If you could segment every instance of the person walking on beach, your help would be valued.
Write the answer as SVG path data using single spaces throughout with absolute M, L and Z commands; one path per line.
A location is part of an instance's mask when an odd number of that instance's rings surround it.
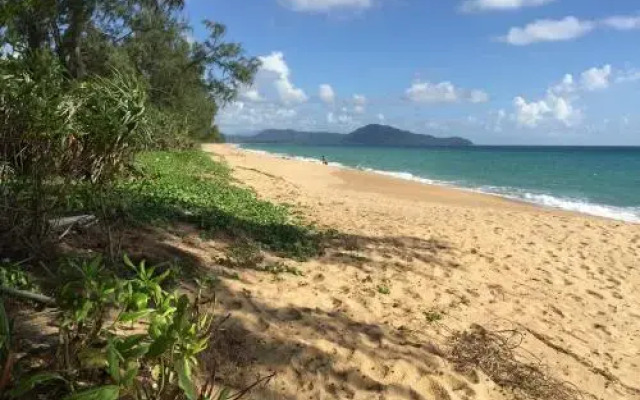
M 321 156 L 322 162 L 324 165 L 328 165 L 328 163 L 324 155 Z

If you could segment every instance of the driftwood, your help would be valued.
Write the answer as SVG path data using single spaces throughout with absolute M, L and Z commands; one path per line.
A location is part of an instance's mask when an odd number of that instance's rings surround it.
M 58 231 L 67 229 L 74 226 L 87 226 L 91 225 L 97 221 L 97 218 L 93 215 L 80 215 L 78 216 L 74 216 L 57 218 L 51 219 L 48 221 L 51 228 Z
M 58 238 L 60 240 L 66 236 L 73 228 L 77 226 L 82 227 L 89 227 L 97 222 L 97 218 L 93 215 L 81 215 L 77 216 L 64 217 L 51 219 L 48 222 L 53 231 L 62 232 Z
M 21 299 L 33 301 L 47 305 L 55 306 L 55 299 L 47 296 L 26 291 L 11 288 L 4 286 L 0 286 L 0 292 L 4 293 L 10 296 L 19 298 Z

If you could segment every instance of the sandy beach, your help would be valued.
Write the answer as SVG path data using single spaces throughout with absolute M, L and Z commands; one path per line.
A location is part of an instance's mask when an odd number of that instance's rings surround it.
M 252 187 L 262 198 L 289 205 L 304 221 L 341 233 L 342 240 L 327 249 L 326 255 L 302 262 L 285 260 L 305 275 L 278 278 L 257 271 L 242 271 L 239 280 L 229 280 L 219 306 L 233 315 L 234 325 L 228 329 L 227 342 L 217 351 L 227 351 L 242 370 L 257 374 L 272 371 L 278 373 L 258 399 L 506 399 L 527 397 L 503 388 L 480 369 L 464 370 L 452 360 L 449 350 L 458 332 L 497 332 L 518 361 L 535 366 L 568 388 L 580 390 L 582 398 L 605 399 L 640 399 L 640 226 L 632 224 L 536 207 L 492 196 L 405 181 L 389 177 L 243 151 L 227 145 L 205 145 L 205 150 L 228 162 L 240 184 Z M 546 398 L 565 398 L 551 386 Z M 214 259 L 216 249 L 197 250 Z

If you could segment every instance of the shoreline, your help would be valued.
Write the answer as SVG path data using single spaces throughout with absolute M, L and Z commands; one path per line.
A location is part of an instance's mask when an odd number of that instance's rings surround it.
M 374 398 L 358 385 L 360 374 L 342 375 L 341 370 L 361 371 L 387 389 L 399 383 L 433 399 L 460 399 L 450 387 L 448 396 L 438 397 L 432 387 L 460 378 L 446 360 L 433 361 L 436 375 L 421 373 L 416 360 L 431 356 L 425 354 L 413 359 L 411 343 L 447 347 L 453 332 L 467 332 L 477 326 L 499 332 L 518 331 L 522 339 L 520 356 L 545 366 L 555 378 L 581 388 L 589 397 L 611 400 L 640 399 L 640 389 L 636 377 L 640 359 L 638 348 L 640 289 L 640 233 L 634 224 L 546 208 L 487 195 L 404 180 L 363 171 L 351 170 L 242 150 L 226 145 L 204 145 L 204 149 L 230 166 L 239 185 L 252 188 L 260 198 L 287 206 L 296 218 L 321 230 L 336 232 L 337 240 L 329 243 L 323 256 L 292 264 L 304 274 L 302 278 L 271 281 L 247 273 L 246 282 L 261 282 L 257 287 L 241 281 L 232 283 L 237 290 L 251 290 L 253 301 L 260 301 L 269 309 L 298 310 L 295 321 L 272 323 L 261 338 L 269 343 L 287 337 L 313 345 L 309 358 L 319 348 L 336 366 L 338 375 L 304 375 L 314 388 L 299 386 L 300 369 L 283 365 L 277 384 L 293 398 L 331 398 L 323 382 L 354 388 L 356 399 Z M 470 384 L 480 400 L 512 400 L 491 383 L 485 380 Z M 252 316 L 245 322 L 261 333 L 266 326 Z M 371 365 L 381 366 L 383 372 L 369 369 Z M 388 399 L 406 399 L 398 395 Z
M 245 148 L 240 144 L 224 144 L 239 151 L 252 153 L 274 158 L 313 164 L 342 171 L 349 171 L 359 174 L 369 175 L 416 184 L 449 191 L 450 197 L 461 196 L 472 194 L 482 197 L 486 196 L 504 201 L 504 204 L 517 205 L 552 213 L 566 214 L 636 225 L 640 225 L 640 220 L 631 215 L 620 216 L 606 215 L 617 211 L 622 214 L 626 211 L 618 207 L 593 203 L 571 203 L 575 205 L 582 204 L 602 210 L 600 213 L 589 212 L 556 205 L 545 204 L 511 195 L 486 191 L 476 188 L 457 186 L 451 183 L 424 178 L 400 171 L 388 171 L 369 168 L 362 169 L 345 165 L 335 162 L 331 162 L 327 165 L 323 165 L 320 159 L 271 152 L 264 150 Z M 566 201 L 561 198 L 553 196 L 543 195 L 560 202 Z M 483 205 L 487 201 L 480 201 Z

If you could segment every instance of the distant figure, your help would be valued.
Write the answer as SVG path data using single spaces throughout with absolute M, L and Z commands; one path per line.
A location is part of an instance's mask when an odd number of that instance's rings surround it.
M 322 158 L 322 162 L 324 165 L 328 165 L 328 163 L 324 155 L 322 155 L 321 160 Z

